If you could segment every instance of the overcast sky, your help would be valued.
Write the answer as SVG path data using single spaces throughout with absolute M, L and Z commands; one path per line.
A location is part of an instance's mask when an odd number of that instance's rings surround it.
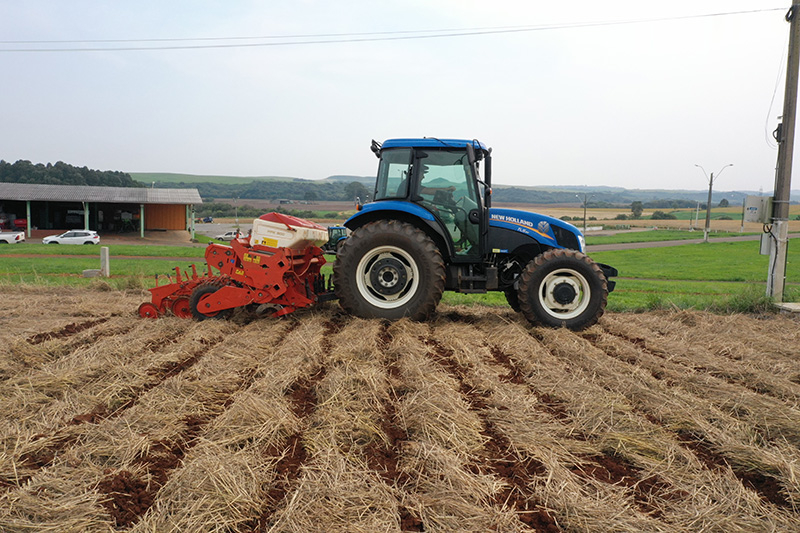
M 604 185 L 631 188 L 704 189 L 708 183 L 697 163 L 711 173 L 731 163 L 715 184 L 715 190 L 773 190 L 777 149 L 768 142 L 782 112 L 789 25 L 783 20 L 790 0 L 673 0 L 669 2 L 574 0 L 493 0 L 316 1 L 162 0 L 0 0 L 0 160 L 67 163 L 105 170 L 258 176 L 273 175 L 317 179 L 336 174 L 374 175 L 376 160 L 369 150 L 370 139 L 426 136 L 480 139 L 494 149 L 494 183 L 525 185 Z M 36 52 L 9 52 L 18 49 L 187 47 L 214 46 L 185 49 Z M 212 39 L 216 40 L 142 41 L 148 39 Z M 796 172 L 793 188 L 800 189 L 800 172 Z M 21 41 L 85 41 L 39 43 Z M 470 35 L 429 37 L 453 33 Z M 753 13 L 707 16 L 746 11 Z

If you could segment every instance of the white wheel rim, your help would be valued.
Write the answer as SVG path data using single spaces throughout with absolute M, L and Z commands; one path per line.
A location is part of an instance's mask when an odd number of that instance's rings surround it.
M 394 246 L 381 246 L 371 250 L 359 261 L 356 272 L 356 282 L 358 291 L 367 302 L 376 307 L 384 309 L 393 309 L 401 307 L 415 296 L 419 283 L 419 271 L 416 262 L 409 253 L 402 249 Z
M 589 283 L 583 275 L 574 270 L 565 268 L 556 270 L 548 274 L 541 283 L 539 294 L 539 300 L 544 310 L 552 316 L 561 320 L 567 320 L 577 317 L 586 310 L 590 303 L 591 291 Z M 560 293 L 569 292 L 570 288 L 575 296 L 568 302 L 559 301 L 556 295 L 557 289 Z

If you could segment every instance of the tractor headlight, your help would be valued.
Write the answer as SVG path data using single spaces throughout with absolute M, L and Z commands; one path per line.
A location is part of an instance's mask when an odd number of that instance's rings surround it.
M 583 235 L 581 233 L 578 237 L 580 249 L 578 250 L 585 253 L 585 239 Z

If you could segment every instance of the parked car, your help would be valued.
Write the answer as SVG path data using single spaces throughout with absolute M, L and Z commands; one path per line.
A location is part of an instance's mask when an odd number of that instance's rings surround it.
M 212 223 L 213 221 L 213 217 L 211 216 L 207 216 L 202 219 L 203 224 L 204 223 Z
M 100 240 L 97 232 L 89 230 L 71 230 L 59 235 L 49 236 L 43 238 L 43 244 L 99 244 Z
M 0 244 L 19 243 L 25 241 L 25 235 L 24 231 L 12 231 L 10 232 L 0 232 Z
M 236 238 L 242 235 L 240 231 L 236 230 L 232 230 L 213 238 L 217 240 L 227 241 L 231 241 Z

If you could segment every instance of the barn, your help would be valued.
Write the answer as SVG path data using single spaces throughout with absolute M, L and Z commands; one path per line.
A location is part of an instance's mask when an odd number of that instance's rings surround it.
M 28 238 L 32 229 L 89 229 L 104 233 L 122 233 L 137 232 L 143 237 L 146 230 L 185 230 L 190 228 L 194 205 L 201 204 L 202 200 L 197 189 L 132 188 L 11 183 L 0 183 L 0 223 L 5 227 L 26 229 Z

